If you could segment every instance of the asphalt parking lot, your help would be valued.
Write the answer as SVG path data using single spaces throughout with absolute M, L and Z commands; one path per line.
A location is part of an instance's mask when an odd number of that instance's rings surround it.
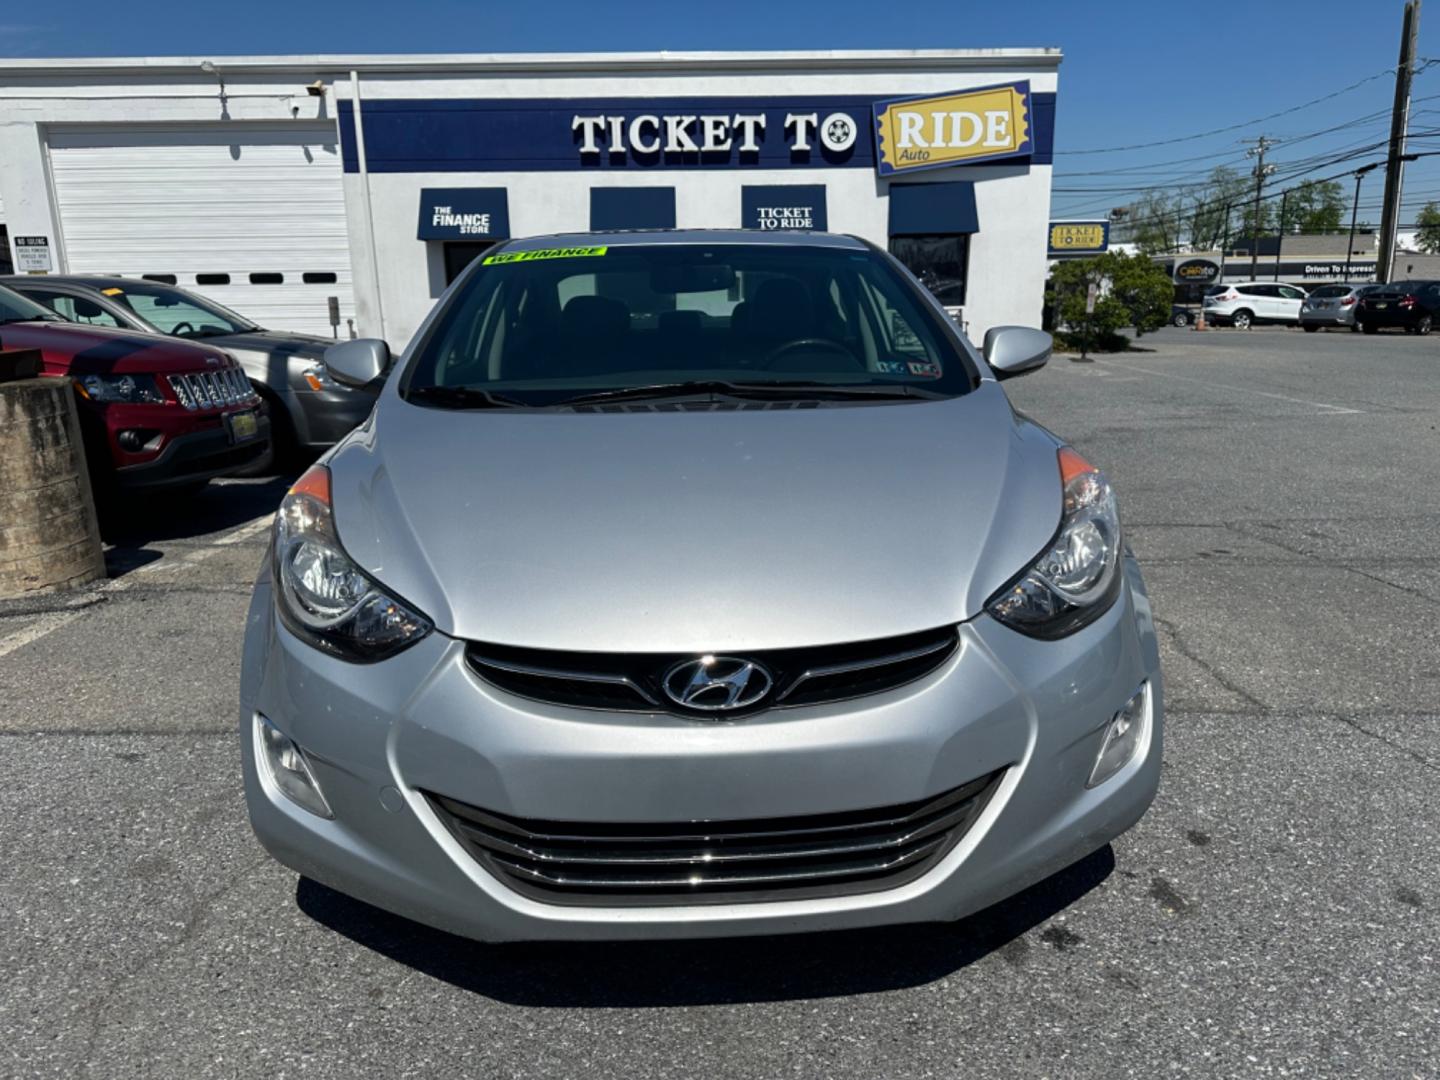
M 139 516 L 115 535 L 103 590 L 0 615 L 0 962 L 0 1075 L 61 1077 L 440 1076 L 814 1077 L 1274 1075 L 1435 1076 L 1440 1068 L 1440 501 L 1440 339 L 1279 331 L 1163 331 L 1140 341 L 1147 350 L 1080 365 L 1060 356 L 1038 375 L 1009 383 L 1013 400 L 1110 471 L 1161 622 L 1169 707 L 1163 788 L 1148 817 L 1115 844 L 1008 902 L 960 924 L 777 939 L 649 945 L 479 945 L 420 928 L 302 880 L 268 859 L 250 835 L 240 789 L 235 716 L 243 611 L 284 479 L 216 484 L 191 505 Z

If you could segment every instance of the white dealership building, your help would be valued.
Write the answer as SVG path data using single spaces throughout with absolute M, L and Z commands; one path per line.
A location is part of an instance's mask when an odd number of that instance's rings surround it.
M 1059 52 L 1053 49 L 828 52 L 224 57 L 0 61 L 0 224 L 15 272 L 142 274 L 204 293 L 266 326 L 328 333 L 374 335 L 402 348 L 449 281 L 484 248 L 510 237 L 604 228 L 812 228 L 855 234 L 896 253 L 953 309 L 976 341 L 993 324 L 1039 324 L 1047 263 L 1046 248 Z

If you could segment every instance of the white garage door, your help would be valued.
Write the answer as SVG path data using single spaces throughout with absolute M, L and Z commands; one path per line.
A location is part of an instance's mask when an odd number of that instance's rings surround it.
M 328 296 L 338 297 L 342 322 L 354 315 L 340 156 L 332 124 L 259 124 L 238 122 L 209 126 L 53 130 L 48 141 L 68 272 L 153 276 L 199 291 L 264 327 L 329 334 Z

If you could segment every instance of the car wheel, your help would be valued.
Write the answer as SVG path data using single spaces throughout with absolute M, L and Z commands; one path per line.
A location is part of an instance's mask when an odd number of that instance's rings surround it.
M 1247 330 L 1251 329 L 1253 318 L 1252 313 L 1247 310 L 1242 309 L 1234 313 L 1232 317 L 1232 323 L 1236 329 Z
M 259 414 L 269 422 L 270 436 L 269 444 L 260 456 L 229 475 L 236 477 L 253 477 L 273 475 L 284 456 L 283 450 L 288 444 L 288 420 L 283 410 L 271 396 L 257 385 L 255 388 L 260 397 Z
M 1319 325 L 1312 323 L 1303 323 L 1302 326 L 1303 330 L 1308 333 L 1313 333 L 1319 331 Z
M 1427 314 L 1422 316 L 1415 325 L 1414 332 L 1419 335 L 1428 335 L 1431 331 L 1433 327 L 1432 315 Z
M 1368 323 L 1362 323 L 1361 325 L 1362 329 L 1365 334 L 1374 334 L 1378 332 L 1378 328 L 1376 325 Z
M 1186 327 L 1189 323 L 1189 316 L 1183 312 L 1177 312 L 1172 317 L 1172 324 L 1177 327 Z

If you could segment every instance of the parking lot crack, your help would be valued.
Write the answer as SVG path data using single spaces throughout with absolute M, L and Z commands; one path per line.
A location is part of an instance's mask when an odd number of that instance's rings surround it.
M 1166 635 L 1173 648 L 1181 655 L 1192 662 L 1229 692 L 1235 695 L 1260 712 L 1269 712 L 1269 707 L 1222 673 L 1215 665 L 1201 656 L 1188 644 L 1174 624 L 1155 616 L 1154 622 Z
M 119 999 L 122 988 L 166 956 L 185 946 L 196 937 L 214 907 L 225 895 L 248 879 L 260 867 L 269 860 L 266 854 L 247 861 L 217 887 L 195 898 L 188 904 L 178 932 L 162 944 L 142 957 L 125 972 L 111 978 L 97 998 L 85 1009 L 89 1022 L 85 1053 L 82 1062 L 82 1071 L 88 1072 L 93 1064 L 102 1029 L 106 1023 L 121 1019 L 133 1006 L 127 999 L 118 1000 L 119 1007 L 114 1014 L 107 1015 L 107 1010 Z

